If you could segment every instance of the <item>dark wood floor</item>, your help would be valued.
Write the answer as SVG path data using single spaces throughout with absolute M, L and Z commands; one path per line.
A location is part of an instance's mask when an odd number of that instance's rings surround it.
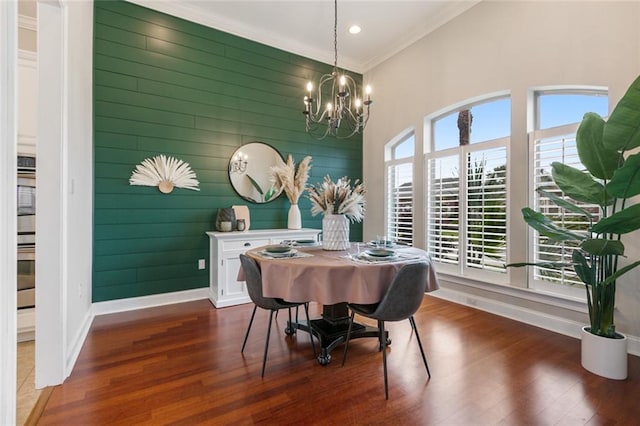
M 39 424 L 93 425 L 170 424 L 264 424 L 513 425 L 640 425 L 640 358 L 629 356 L 629 378 L 625 381 L 605 380 L 582 369 L 580 365 L 580 341 L 469 308 L 427 296 L 416 318 L 433 377 L 428 381 L 409 322 L 388 324 L 393 342 L 388 351 L 390 399 L 385 402 L 381 358 L 375 339 L 353 340 L 345 367 L 341 367 L 341 346 L 334 353 L 333 363 L 323 367 L 313 360 L 308 334 L 300 331 L 294 338 L 283 335 L 286 317 L 282 312 L 274 327 L 265 378 L 260 377 L 267 313 L 259 311 L 243 356 L 239 352 L 253 304 L 216 310 L 205 300 L 96 318 L 71 376 L 53 391 Z M 320 308 L 312 304 L 312 312 L 317 314 Z

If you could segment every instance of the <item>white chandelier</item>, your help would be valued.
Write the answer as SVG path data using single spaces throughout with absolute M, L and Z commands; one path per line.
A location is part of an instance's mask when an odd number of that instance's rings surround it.
M 317 87 L 316 98 L 313 97 L 313 82 L 307 82 L 307 94 L 304 98 L 304 110 L 306 131 L 316 139 L 322 139 L 329 135 L 341 139 L 350 137 L 364 130 L 369 118 L 369 113 L 371 102 L 371 87 L 366 85 L 366 100 L 358 94 L 356 81 L 344 72 L 340 75 L 337 65 L 337 0 L 334 0 L 334 66 L 331 74 L 326 74 L 322 76 Z M 325 105 L 323 101 L 323 96 L 327 101 Z

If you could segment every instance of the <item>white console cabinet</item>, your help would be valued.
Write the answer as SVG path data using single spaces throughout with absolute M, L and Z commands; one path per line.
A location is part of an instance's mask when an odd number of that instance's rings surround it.
M 285 240 L 310 239 L 316 239 L 321 230 L 314 229 L 303 229 L 297 230 L 277 229 L 253 230 L 242 232 L 206 232 L 210 239 L 210 279 L 209 298 L 215 307 L 218 308 L 251 302 L 244 281 L 237 281 L 237 276 L 240 266 L 239 255 L 251 249 L 270 244 L 277 244 Z

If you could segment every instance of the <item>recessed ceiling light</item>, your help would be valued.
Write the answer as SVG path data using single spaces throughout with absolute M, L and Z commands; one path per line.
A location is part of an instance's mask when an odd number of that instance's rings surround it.
M 349 32 L 352 34 L 357 34 L 361 32 L 361 28 L 357 25 L 351 25 L 353 26 L 349 27 Z

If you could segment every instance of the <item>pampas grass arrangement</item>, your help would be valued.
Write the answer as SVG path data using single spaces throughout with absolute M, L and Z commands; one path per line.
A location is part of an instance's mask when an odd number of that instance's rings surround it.
M 307 156 L 298 164 L 297 169 L 291 154 L 289 154 L 286 163 L 282 162 L 281 164 L 271 167 L 272 175 L 272 179 L 277 187 L 283 188 L 284 191 L 291 204 L 297 204 L 300 197 L 306 188 L 306 185 L 311 167 L 310 163 L 313 157 Z
M 199 191 L 199 183 L 196 178 L 195 174 L 188 163 L 173 157 L 168 157 L 161 155 L 145 159 L 141 164 L 137 165 L 129 180 L 130 185 L 153 186 L 158 186 L 159 190 L 164 193 L 168 193 L 172 191 L 174 187 Z
M 317 184 L 313 187 L 308 188 L 309 198 L 312 204 L 311 212 L 314 217 L 320 213 L 325 215 L 332 214 L 343 214 L 352 222 L 361 222 L 364 217 L 365 207 L 365 196 L 366 190 L 364 184 L 358 180 L 354 181 L 354 186 L 352 189 L 350 179 L 345 176 L 341 178 L 334 184 L 328 174 L 321 183 Z

